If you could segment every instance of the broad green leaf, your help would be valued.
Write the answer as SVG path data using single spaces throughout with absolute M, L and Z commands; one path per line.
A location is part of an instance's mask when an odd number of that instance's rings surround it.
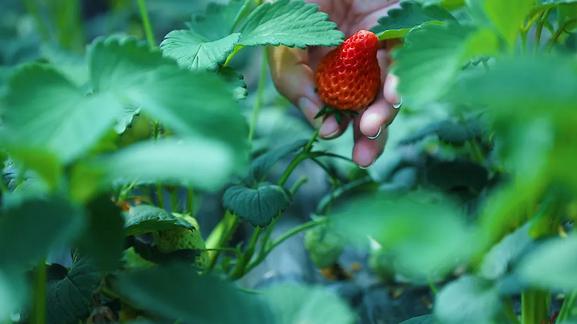
M 489 108 L 495 114 L 510 121 L 511 118 L 523 120 L 531 120 L 538 116 L 557 114 L 564 119 L 570 117 L 575 118 L 576 114 L 569 114 L 570 109 L 573 109 L 577 100 L 577 94 L 575 90 L 577 86 L 577 64 L 573 61 L 557 57 L 525 57 L 511 57 L 499 59 L 487 73 L 470 75 L 462 80 L 452 93 L 458 101 Z
M 354 242 L 367 242 L 369 236 L 381 244 L 384 252 L 389 253 L 395 265 L 396 271 L 417 281 L 428 281 L 438 279 L 458 265 L 466 262 L 476 247 L 473 241 L 471 230 L 463 223 L 464 216 L 455 204 L 441 196 L 422 192 L 417 192 L 401 196 L 381 194 L 350 201 L 340 210 L 329 216 L 333 229 L 342 236 Z
M 280 284 L 267 289 L 263 293 L 263 299 L 267 301 L 274 315 L 274 320 L 269 322 L 277 324 L 310 323 L 352 324 L 356 322 L 355 315 L 344 301 L 339 298 L 336 294 L 321 287 L 310 287 L 294 284 Z
M 192 225 L 182 219 L 171 214 L 165 210 L 154 206 L 144 205 L 140 205 L 129 208 L 129 212 L 125 214 L 126 221 L 125 226 L 126 235 L 138 235 L 158 231 L 178 228 L 193 229 Z
M 239 167 L 241 167 L 247 151 L 247 126 L 238 104 L 234 99 L 231 86 L 214 73 L 204 72 L 193 72 L 179 68 L 172 60 L 162 57 L 160 51 L 151 51 L 144 45 L 140 45 L 133 40 L 120 41 L 115 38 L 96 42 L 91 49 L 91 68 L 94 87 L 101 91 L 109 91 L 117 95 L 119 100 L 141 108 L 142 112 L 150 115 L 181 136 L 194 137 L 197 142 L 208 138 L 207 145 L 211 138 L 227 145 L 229 149 L 234 150 Z
M 577 266 L 577 260 L 574 255 L 577 255 L 577 236 L 573 235 L 567 238 L 558 238 L 552 239 L 539 246 L 525 257 L 520 263 L 518 267 L 517 272 L 522 281 L 532 286 L 560 291 L 572 291 L 577 290 L 577 273 L 575 270 Z
M 121 112 L 121 106 L 110 96 L 97 94 L 88 96 L 79 88 L 54 69 L 48 66 L 33 64 L 21 68 L 9 81 L 9 89 L 5 99 L 7 108 L 4 114 L 4 125 L 12 144 L 27 149 L 40 149 L 46 151 L 53 152 L 62 162 L 67 163 L 87 152 L 104 134 L 113 124 Z
M 240 38 L 240 33 L 233 33 L 233 24 L 244 1 L 240 0 L 231 0 L 228 4 L 210 3 L 207 7 L 205 14 L 194 16 L 188 24 L 188 30 L 175 30 L 166 35 L 165 38 L 161 44 L 161 48 L 164 54 L 176 60 L 182 66 L 195 70 L 215 69 L 219 64 L 224 62 L 227 57 L 232 51 L 237 44 Z
M 473 58 L 494 53 L 497 49 L 498 44 L 496 36 L 492 31 L 485 29 L 479 29 L 451 24 L 446 25 L 426 24 L 424 26 L 413 29 L 406 37 L 405 45 L 394 54 L 396 62 L 392 70 L 400 78 L 399 91 L 408 104 L 413 105 L 416 109 L 420 105 L 438 99 L 448 92 L 456 77 L 465 64 Z
M 307 140 L 297 140 L 290 144 L 284 145 L 279 147 L 275 149 L 270 150 L 258 157 L 251 163 L 249 174 L 253 180 L 260 181 L 264 179 L 264 178 L 273 166 L 282 159 L 296 152 L 303 147 L 307 142 Z
M 442 323 L 452 324 L 453 323 L 490 323 L 494 321 L 494 317 L 500 309 L 500 300 L 497 289 L 488 281 L 476 277 L 468 276 L 464 276 L 450 283 L 446 286 L 437 294 L 435 302 L 434 311 L 435 318 Z
M 89 203 L 87 207 L 88 214 L 87 221 L 87 228 L 78 243 L 81 253 L 94 261 L 94 265 L 100 270 L 107 271 L 111 271 L 117 269 L 120 265 L 121 254 L 124 249 L 124 219 L 119 208 L 113 203 L 108 195 L 104 195 L 96 198 Z
M 433 5 L 425 6 L 416 2 L 411 1 L 401 2 L 400 7 L 388 11 L 387 16 L 383 17 L 378 20 L 378 25 L 371 30 L 378 35 L 379 39 L 383 40 L 387 39 L 404 37 L 410 29 L 421 25 L 426 22 L 443 21 L 455 21 L 455 18 L 447 11 L 439 6 Z
M 0 304 L 0 320 L 7 323 L 12 322 L 8 319 L 15 313 L 19 311 L 26 299 L 27 289 L 25 279 L 23 274 L 4 268 L 0 268 L 0 300 L 3 300 Z
M 93 295 L 100 283 L 102 276 L 86 258 L 81 258 L 74 263 L 69 271 L 64 278 L 54 281 L 49 281 L 47 287 L 47 322 L 56 324 L 77 323 L 88 316 L 93 306 Z
M 141 183 L 163 183 L 188 186 L 193 186 L 200 189 L 215 190 L 230 180 L 238 168 L 235 153 L 231 148 L 219 142 L 207 139 L 193 138 L 184 140 L 168 139 L 138 143 L 110 155 L 93 159 L 76 167 L 72 176 L 72 186 L 75 197 L 82 200 L 86 199 L 100 190 L 104 190 L 116 184 L 136 182 Z
M 242 185 L 236 185 L 229 188 L 225 191 L 223 198 L 223 203 L 224 207 L 232 211 L 241 218 L 248 221 L 255 226 L 265 226 L 269 224 L 275 216 L 288 207 L 290 202 L 290 198 L 286 191 L 280 186 L 268 184 L 259 184 L 256 188 L 252 188 Z
M 64 171 L 57 156 L 53 152 L 40 148 L 31 148 L 18 145 L 15 143 L 0 143 L 0 145 L 5 145 L 5 147 L 9 153 L 11 158 L 18 162 L 20 166 L 28 170 L 33 170 L 43 180 L 44 180 L 49 189 L 55 189 L 61 182 Z
M 484 0 L 484 8 L 487 16 L 492 22 L 495 27 L 507 42 L 510 48 L 514 48 L 518 36 L 526 17 L 535 4 L 535 0 L 510 0 L 506 1 L 498 0 Z
M 21 205 L 8 209 L 2 210 L 0 216 L 0 265 L 26 265 L 36 262 L 45 256 L 52 247 L 68 243 L 79 234 L 85 221 L 83 211 L 72 205 L 68 202 L 59 198 L 52 198 L 44 200 L 38 199 L 25 201 Z
M 318 6 L 306 3 L 301 0 L 292 1 L 286 0 L 280 0 L 273 3 L 265 3 L 256 8 L 249 16 L 240 31 L 241 35 L 240 44 L 246 46 L 273 45 L 282 45 L 303 48 L 307 46 L 334 46 L 340 44 L 344 37 L 343 33 L 336 29 L 336 24 L 328 20 L 328 15 L 318 10 Z
M 480 275 L 487 279 L 497 279 L 505 275 L 511 265 L 532 245 L 533 241 L 529 234 L 529 225 L 525 225 L 506 237 L 489 251 L 485 256 L 480 269 Z
M 194 70 L 211 70 L 216 68 L 219 63 L 223 63 L 227 57 L 233 50 L 240 38 L 240 33 L 234 33 L 222 38 L 212 41 L 210 41 L 203 36 L 191 30 L 176 30 L 167 34 L 161 45 L 164 54 L 176 60 L 182 66 Z
M 244 293 L 239 290 L 230 283 L 211 276 L 199 276 L 195 274 L 192 268 L 183 266 L 173 266 L 165 268 L 156 268 L 135 272 L 120 274 L 116 283 L 119 293 L 137 306 L 141 308 L 170 320 L 177 320 L 187 323 L 205 323 L 236 324 L 240 319 L 247 323 L 270 323 L 271 314 L 265 304 L 252 295 Z

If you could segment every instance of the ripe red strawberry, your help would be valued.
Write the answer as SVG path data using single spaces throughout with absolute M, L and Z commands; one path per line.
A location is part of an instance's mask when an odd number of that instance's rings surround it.
M 377 61 L 378 39 L 374 33 L 364 30 L 360 30 L 335 49 L 327 54 L 320 63 L 315 74 L 315 80 L 319 96 L 326 105 L 338 110 L 360 111 L 373 102 L 377 95 L 381 85 L 380 68 Z

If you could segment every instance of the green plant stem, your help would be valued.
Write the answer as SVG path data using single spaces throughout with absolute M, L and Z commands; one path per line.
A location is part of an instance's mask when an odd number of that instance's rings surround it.
M 295 227 L 282 234 L 267 247 L 265 247 L 264 251 L 259 254 L 258 258 L 251 263 L 248 267 L 246 271 L 248 273 L 262 262 L 274 249 L 287 240 L 292 237 L 302 232 L 320 225 L 324 223 L 327 220 L 323 218 L 319 220 L 313 220 Z
M 47 276 L 46 265 L 43 259 L 36 268 L 35 274 L 34 293 L 34 297 L 32 319 L 33 317 L 32 323 L 37 324 L 42 324 L 46 323 L 46 286 Z
M 228 55 L 224 63 L 223 62 L 223 67 L 227 67 L 230 63 L 234 57 L 244 46 L 240 45 L 235 45 L 232 52 Z
M 550 301 L 550 295 L 548 292 L 544 291 L 530 289 L 522 293 L 521 298 L 522 307 L 521 312 L 521 324 L 533 324 L 546 323 L 548 320 L 548 313 Z
M 324 215 L 327 211 L 330 205 L 336 200 L 340 197 L 349 192 L 372 182 L 374 181 L 368 176 L 353 181 L 344 185 L 323 197 L 319 203 L 315 213 L 319 215 Z
M 219 254 L 218 250 L 225 244 L 226 244 L 236 229 L 238 225 L 238 217 L 231 212 L 227 211 L 222 219 L 208 237 L 206 241 L 206 245 L 207 249 L 211 249 L 215 251 L 209 252 L 210 263 L 208 269 L 213 269 L 216 264 Z
M 250 143 L 253 139 L 259 114 L 261 109 L 264 98 L 264 89 L 266 84 L 267 70 L 268 64 L 266 52 L 266 49 L 263 49 L 262 54 L 261 68 L 260 73 L 254 105 L 250 121 L 249 128 L 249 132 L 248 139 Z
M 50 37 L 48 33 L 49 29 L 47 25 L 40 14 L 36 0 L 25 0 L 24 5 L 29 15 L 32 16 L 36 25 L 36 29 L 39 34 L 44 41 L 48 41 Z
M 548 17 L 551 10 L 550 8 L 547 8 L 541 15 L 535 31 L 535 40 L 536 44 L 535 46 L 535 50 L 536 52 L 539 48 L 540 43 L 543 29 L 546 21 Z
M 298 165 L 303 161 L 309 158 L 310 152 L 314 143 L 318 137 L 319 132 L 320 131 L 316 130 L 311 138 L 300 153 L 293 159 L 287 167 L 285 171 L 281 176 L 278 181 L 278 186 L 284 186 Z
M 550 52 L 561 36 L 565 31 L 566 27 L 575 22 L 577 19 L 573 19 L 567 21 L 562 25 L 558 28 L 552 36 L 547 45 L 547 48 Z
M 194 205 L 195 193 L 193 188 L 187 188 L 187 195 L 186 210 L 183 212 L 187 213 L 186 212 L 190 213 L 190 215 L 194 215 Z
M 577 291 L 574 291 L 566 297 L 563 303 L 556 321 L 556 323 L 563 323 L 566 321 L 571 320 L 575 312 L 574 311 L 577 305 Z
M 147 41 L 148 44 L 151 49 L 154 49 L 156 46 L 156 42 L 150 21 L 149 16 L 149 15 L 146 4 L 146 0 L 137 0 L 139 11 L 142 21 L 144 31 Z
M 256 227 L 254 230 L 244 254 L 240 259 L 234 271 L 231 276 L 231 279 L 235 280 L 240 278 L 248 272 L 248 266 L 253 255 L 259 238 L 263 230 L 263 227 Z
M 159 208 L 164 208 L 164 195 L 163 188 L 161 184 L 156 184 L 155 186 L 156 190 L 156 194 Z

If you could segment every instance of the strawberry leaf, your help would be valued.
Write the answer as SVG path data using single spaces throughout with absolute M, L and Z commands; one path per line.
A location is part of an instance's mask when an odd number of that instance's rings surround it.
M 400 3 L 400 8 L 391 9 L 387 14 L 387 16 L 380 18 L 377 26 L 372 29 L 373 32 L 378 35 L 379 39 L 381 40 L 404 37 L 410 29 L 422 25 L 423 23 L 435 21 L 455 21 L 455 18 L 447 11 L 441 7 L 434 5 L 425 6 L 415 2 L 409 1 Z
M 307 46 L 334 46 L 340 44 L 345 36 L 336 29 L 336 24 L 328 20 L 327 14 L 319 11 L 318 6 L 299 1 L 280 0 L 273 3 L 266 3 L 260 6 L 249 15 L 246 22 L 241 29 L 241 34 L 240 44 L 246 46 L 271 45 L 280 45 L 303 48 Z
M 252 188 L 241 185 L 236 185 L 229 188 L 225 191 L 223 199 L 224 207 L 232 211 L 241 218 L 249 222 L 255 226 L 267 226 L 279 212 L 287 208 L 290 202 L 290 198 L 286 191 L 280 186 L 268 184 L 261 184 L 256 188 Z

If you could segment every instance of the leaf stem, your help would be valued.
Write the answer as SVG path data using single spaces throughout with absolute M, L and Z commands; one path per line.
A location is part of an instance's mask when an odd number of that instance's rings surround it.
M 227 67 L 230 63 L 234 57 L 244 46 L 242 45 L 235 45 L 232 52 L 228 55 L 224 63 L 223 62 L 223 67 Z
M 142 21 L 143 27 L 147 41 L 148 44 L 151 49 L 154 49 L 156 46 L 156 42 L 150 21 L 149 16 L 149 15 L 146 4 L 146 0 L 137 0 L 137 2 L 140 14 Z
M 521 318 L 521 323 L 524 324 L 547 323 L 548 319 L 548 312 L 550 301 L 550 295 L 548 292 L 544 291 L 529 289 L 531 290 L 524 291 L 521 296 L 522 309 Z
M 46 265 L 44 259 L 37 265 L 35 273 L 36 274 L 35 279 L 34 300 L 33 309 L 33 318 L 32 323 L 38 324 L 42 324 L 46 323 L 46 286 L 47 276 Z
M 206 245 L 207 249 L 211 249 L 216 251 L 209 251 L 209 255 L 210 261 L 208 269 L 210 270 L 213 269 L 219 256 L 219 252 L 217 249 L 221 248 L 230 238 L 234 232 L 237 227 L 239 222 L 238 217 L 231 212 L 227 211 L 221 221 L 217 225 L 206 240 Z
M 318 137 L 319 133 L 319 130 L 316 130 L 311 138 L 307 143 L 303 149 L 290 163 L 287 167 L 285 171 L 281 176 L 278 181 L 278 186 L 284 186 L 298 165 L 303 161 L 309 158 L 310 152 L 314 143 Z
M 256 125 L 260 111 L 262 106 L 266 81 L 268 62 L 266 52 L 266 48 L 263 48 L 262 53 L 261 66 L 260 75 L 257 87 L 257 91 L 254 105 L 249 126 L 249 132 L 248 139 L 250 143 L 254 136 Z
M 577 305 L 577 291 L 574 291 L 566 297 L 561 307 L 559 314 L 557 318 L 556 323 L 563 323 L 571 319 L 572 316 Z

